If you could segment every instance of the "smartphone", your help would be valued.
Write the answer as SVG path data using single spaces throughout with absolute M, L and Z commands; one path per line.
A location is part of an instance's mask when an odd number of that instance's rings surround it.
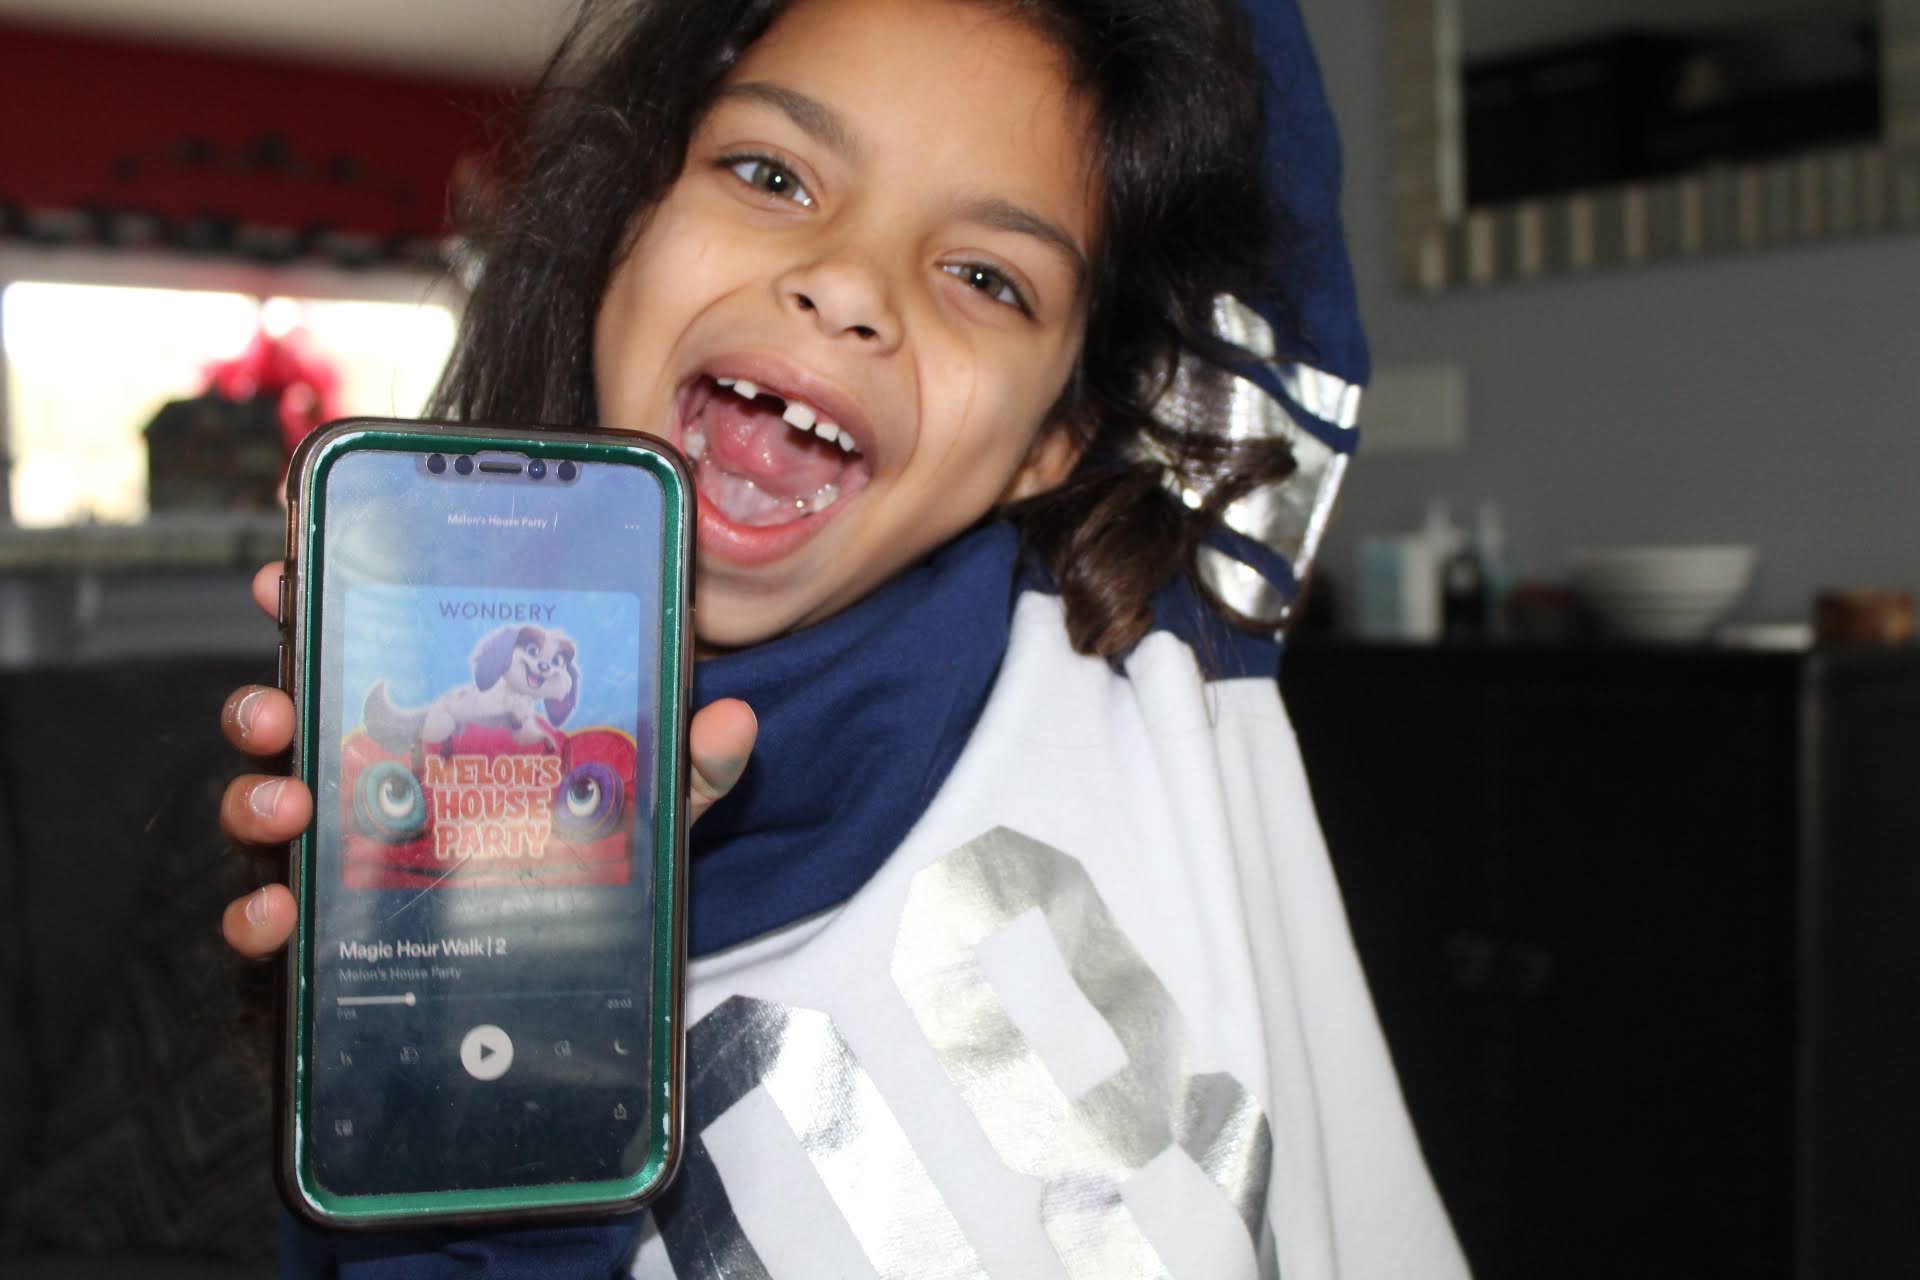
M 682 1147 L 685 729 L 690 682 L 692 489 L 685 463 L 665 445 L 631 433 L 526 430 L 360 419 L 333 424 L 305 441 L 288 471 L 288 567 L 283 579 L 281 681 L 298 708 L 293 770 L 314 793 L 315 817 L 288 859 L 299 912 L 283 985 L 278 1172 L 284 1198 L 305 1219 L 331 1227 L 464 1223 L 630 1211 L 667 1186 Z

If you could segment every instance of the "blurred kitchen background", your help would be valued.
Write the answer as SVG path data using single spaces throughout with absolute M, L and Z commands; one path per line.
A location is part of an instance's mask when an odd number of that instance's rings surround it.
M 1904 1201 L 1920 1177 L 1912 919 L 1920 918 L 1920 652 L 1912 642 L 1920 462 L 1920 0 L 1301 0 L 1346 149 L 1345 220 L 1376 372 L 1361 409 L 1362 441 L 1282 675 L 1368 974 L 1433 1170 L 1480 1276 L 1841 1277 L 1920 1274 L 1920 1227 Z M 252 568 L 281 553 L 277 483 L 290 441 L 328 416 L 418 412 L 450 344 L 470 259 L 460 233 L 488 198 L 487 149 L 567 18 L 566 0 L 0 0 L 0 916 L 0 1141 L 0 1272 L 29 1276 L 270 1274 L 275 1216 L 266 1138 L 264 972 L 230 962 L 211 933 L 215 911 L 244 878 L 212 818 L 222 781 L 238 767 L 212 726 L 225 690 L 271 674 L 275 631 L 246 598 Z
M 259 643 L 244 593 L 232 592 L 237 566 L 273 550 L 284 447 L 316 422 L 352 414 L 416 416 L 453 341 L 461 222 L 485 196 L 484 161 L 518 86 L 532 76 L 567 17 L 559 4 L 488 0 L 458 6 L 355 3 L 318 9 L 288 4 L 10 0 L 0 7 L 0 97 L 8 124 L 0 148 L 0 327 L 6 353 L 0 532 L 0 666 L 161 653 L 245 652 Z

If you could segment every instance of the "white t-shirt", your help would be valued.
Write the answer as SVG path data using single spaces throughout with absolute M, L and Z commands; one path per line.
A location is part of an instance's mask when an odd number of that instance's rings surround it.
M 1416 1145 L 1346 926 L 1290 725 L 1271 678 L 1205 682 L 1187 645 L 1166 632 L 1149 636 L 1118 672 L 1068 648 L 1058 599 L 1030 592 L 1018 602 L 1006 662 L 962 756 L 907 838 L 866 885 L 837 908 L 692 964 L 688 997 L 688 1145 L 676 1189 L 643 1230 L 632 1270 L 639 1277 L 996 1277 L 1027 1278 L 1458 1277 L 1467 1269 Z M 841 786 L 883 785 L 879 779 L 847 776 Z

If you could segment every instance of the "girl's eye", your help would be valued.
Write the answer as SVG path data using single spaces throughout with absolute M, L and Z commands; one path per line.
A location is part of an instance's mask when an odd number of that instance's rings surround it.
M 1031 309 L 1025 298 L 1007 276 L 995 268 L 979 263 L 956 263 L 942 266 L 942 270 L 959 279 L 969 287 L 1025 314 L 1031 314 Z
M 755 156 L 729 157 L 723 161 L 724 166 L 744 183 L 762 192 L 807 207 L 813 207 L 813 198 L 799 181 L 788 169 L 765 157 Z

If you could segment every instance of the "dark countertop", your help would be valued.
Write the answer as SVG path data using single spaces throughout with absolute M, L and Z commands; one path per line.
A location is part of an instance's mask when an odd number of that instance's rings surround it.
M 79 525 L 48 528 L 29 528 L 0 523 L 0 575 L 177 570 L 217 571 L 243 568 L 248 571 L 283 554 L 286 519 L 278 512 L 161 514 L 140 523 Z

